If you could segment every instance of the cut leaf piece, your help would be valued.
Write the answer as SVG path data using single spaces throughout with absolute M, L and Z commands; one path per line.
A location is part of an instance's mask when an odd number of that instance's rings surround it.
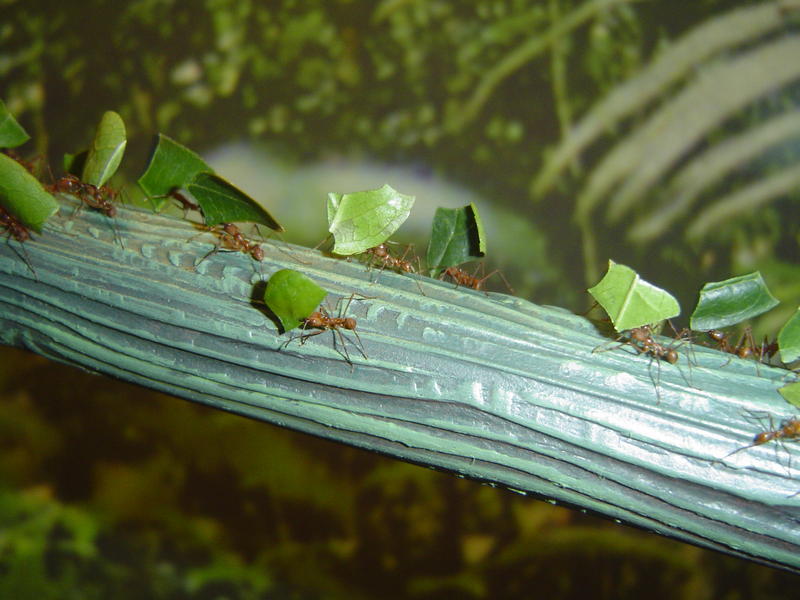
M 206 224 L 210 226 L 222 223 L 235 222 L 249 222 L 262 224 L 278 232 L 284 231 L 283 227 L 258 203 L 249 196 L 222 178 L 212 173 L 199 173 L 192 181 L 185 186 L 201 208 Z
M 99 187 L 105 184 L 117 170 L 124 154 L 127 143 L 125 125 L 119 114 L 113 111 L 106 111 L 102 117 L 93 141 L 88 151 L 81 178 L 86 183 Z
M 198 155 L 181 144 L 162 134 L 157 134 L 156 144 L 145 172 L 138 180 L 138 184 L 153 205 L 154 210 L 159 210 L 166 201 L 168 196 L 174 189 L 185 188 L 200 173 L 213 173 L 213 169 Z
M 482 222 L 475 205 L 471 204 L 458 209 L 437 208 L 434 218 L 426 259 L 430 269 L 430 275 L 436 277 L 445 268 L 456 265 L 481 257 L 485 254 L 486 246 Z
M 9 111 L 2 100 L 0 100 L 0 148 L 14 148 L 21 145 L 31 138 Z
M 800 408 L 800 382 L 794 382 L 796 383 L 791 383 L 779 389 L 778 391 L 785 400 L 796 407 Z
M 646 325 L 650 325 L 678 315 L 681 311 L 677 300 L 669 293 L 641 279 L 633 269 L 609 259 L 609 268 L 602 280 L 588 291 L 607 312 L 617 332 L 628 330 Z
M 284 333 L 301 325 L 304 319 L 312 314 L 328 293 L 304 274 L 290 269 L 283 269 L 275 272 L 268 281 L 264 297 L 264 302 L 281 323 Z
M 717 282 L 706 283 L 701 290 L 698 304 L 690 319 L 690 328 L 697 331 L 707 331 L 713 329 L 719 329 L 736 324 L 759 315 L 773 308 L 779 303 L 769 291 L 759 271 L 757 271 L 752 273 Z
M 785 363 L 790 363 L 800 358 L 800 307 L 788 321 L 787 321 L 781 329 L 777 338 L 781 361 Z
M 52 195 L 46 191 L 38 180 L 16 161 L 0 152 L 0 204 L 12 215 L 28 228 L 40 232 L 46 220 L 58 211 L 59 205 Z
M 406 220 L 415 201 L 415 196 L 403 195 L 386 184 L 379 189 L 342 194 L 328 194 L 329 231 L 334 235 L 333 253 L 345 256 L 361 253 L 386 241 L 400 226 Z

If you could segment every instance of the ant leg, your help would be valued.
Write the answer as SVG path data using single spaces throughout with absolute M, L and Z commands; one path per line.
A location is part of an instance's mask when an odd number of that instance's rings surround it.
M 37 282 L 40 281 L 37 274 L 30 261 L 29 256 L 23 242 L 19 242 L 21 252 L 14 247 L 11 242 L 8 238 L 6 242 L 9 246 L 26 265 L 33 275 Z

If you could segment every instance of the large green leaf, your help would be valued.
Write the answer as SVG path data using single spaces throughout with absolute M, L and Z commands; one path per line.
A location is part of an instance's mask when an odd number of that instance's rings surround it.
M 794 314 L 784 325 L 781 329 L 778 335 L 778 344 L 781 361 L 788 363 L 792 362 L 800 358 L 800 307 Z
M 773 308 L 779 303 L 770 293 L 760 273 L 756 272 L 731 278 L 723 281 L 706 283 L 700 292 L 698 304 L 690 319 L 690 326 L 692 330 L 703 331 L 727 327 L 757 316 Z
M 30 137 L 9 111 L 2 100 L 0 100 L 0 148 L 14 148 L 26 142 Z
M 415 196 L 403 195 L 386 184 L 379 189 L 342 194 L 343 195 L 329 194 L 328 200 L 329 230 L 334 236 L 334 253 L 345 256 L 361 253 L 386 241 L 400 226 L 406 220 L 415 201 Z
M 185 186 L 194 198 L 201 208 L 206 224 L 212 226 L 220 223 L 235 222 L 249 222 L 262 224 L 278 232 L 284 231 L 283 227 L 259 204 L 249 196 L 222 178 L 212 173 L 199 173 L 192 181 Z
M 28 228 L 40 232 L 45 222 L 58 211 L 59 205 L 52 195 L 46 191 L 38 180 L 16 161 L 0 152 L 0 204 L 12 215 Z
M 328 293 L 304 274 L 290 269 L 283 269 L 275 272 L 268 281 L 264 297 L 265 304 L 279 320 L 283 328 L 284 333 L 302 324 L 303 320 L 313 313 Z
M 619 332 L 660 322 L 678 315 L 681 311 L 677 300 L 668 292 L 645 281 L 632 269 L 609 260 L 609 268 L 602 280 L 588 291 L 607 312 L 615 328 Z
M 475 204 L 471 204 L 458 209 L 437 208 L 432 225 L 432 230 L 426 257 L 431 276 L 436 276 L 442 270 L 450 266 L 458 265 L 485 255 L 486 246 L 482 223 Z
M 86 183 L 99 187 L 106 183 L 117 170 L 124 154 L 127 143 L 125 125 L 119 114 L 113 111 L 107 111 L 102 117 L 93 141 L 88 151 L 81 178 Z
M 163 134 L 157 134 L 156 143 L 147 168 L 138 181 L 139 186 L 152 203 L 155 210 L 159 210 L 166 201 L 168 196 L 173 190 L 186 187 L 199 173 L 212 173 L 213 169 L 198 155 L 194 152 Z

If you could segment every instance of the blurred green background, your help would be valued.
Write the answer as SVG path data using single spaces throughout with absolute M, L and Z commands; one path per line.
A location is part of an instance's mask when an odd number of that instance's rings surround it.
M 588 305 L 584 291 L 611 257 L 676 294 L 689 315 L 701 284 L 759 268 L 783 306 L 755 324 L 757 333 L 775 333 L 800 299 L 797 261 L 800 130 L 796 122 L 800 86 L 790 61 L 800 25 L 797 3 L 728 1 L 418 0 L 135 1 L 66 3 L 0 0 L 0 96 L 34 138 L 22 151 L 47 157 L 58 175 L 61 154 L 85 147 L 103 110 L 118 110 L 128 126 L 129 149 L 116 183 L 133 202 L 154 132 L 164 132 L 201 153 L 224 175 L 262 202 L 288 228 L 287 241 L 314 245 L 325 236 L 323 200 L 327 191 L 355 191 L 387 183 L 418 200 L 411 218 L 395 237 L 423 249 L 435 206 L 477 202 L 488 228 L 490 263 L 501 268 L 520 296 L 582 312 Z M 799 598 L 798 578 L 499 490 L 250 421 L 58 365 L 20 351 L 1 349 L 0 358 L 0 598 L 500 598 L 542 595 L 549 598 Z M 556 170 L 554 161 L 586 122 L 595 132 Z M 629 105 L 612 119 L 603 101 L 616 95 Z M 739 27 L 725 21 L 748 9 Z

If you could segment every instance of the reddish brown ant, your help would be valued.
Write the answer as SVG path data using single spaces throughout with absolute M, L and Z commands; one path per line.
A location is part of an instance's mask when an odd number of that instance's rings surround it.
M 439 280 L 444 280 L 445 277 L 449 277 L 452 281 L 456 283 L 456 287 L 462 286 L 470 288 L 477 291 L 483 291 L 484 282 L 494 275 L 500 276 L 510 293 L 514 293 L 513 289 L 499 269 L 494 270 L 482 277 L 476 277 L 478 271 L 483 269 L 483 263 L 479 263 L 471 274 L 456 266 L 450 266 L 445 268 L 439 276 Z
M 183 193 L 178 188 L 174 188 L 166 195 L 180 203 L 184 211 L 184 219 L 188 212 L 193 210 L 201 213 L 201 209 L 199 205 L 191 200 Z
M 113 203 L 118 193 L 108 186 L 97 186 L 84 182 L 74 175 L 68 173 L 46 188 L 52 193 L 64 193 L 74 195 L 80 199 L 86 205 L 104 214 L 108 217 L 112 218 L 116 216 L 116 207 Z
M 796 440 L 800 439 L 800 418 L 794 417 L 784 420 L 776 429 L 771 415 L 766 415 L 769 419 L 769 428 L 757 433 L 754 437 L 752 443 L 734 450 L 718 460 L 720 463 L 732 455 L 744 450 L 765 444 L 771 441 L 775 441 L 779 444 L 786 440 Z M 788 468 L 791 468 L 791 457 L 790 455 Z
M 749 326 L 744 328 L 738 341 L 734 346 L 729 341 L 729 335 L 722 331 L 714 329 L 706 332 L 709 337 L 716 345 L 718 350 L 729 354 L 737 356 L 742 359 L 754 359 L 758 362 L 768 362 L 778 352 L 778 347 L 777 340 L 770 342 L 766 336 L 762 342 L 760 348 L 757 348 L 752 334 L 752 330 Z M 730 359 L 725 363 L 727 365 Z
M 8 242 L 12 237 L 20 244 L 23 254 L 20 254 L 15 248 L 14 250 L 18 255 L 26 264 L 38 281 L 38 277 L 30 261 L 23 243 L 31 238 L 28 228 L 17 218 L 8 212 L 4 207 L 0 206 L 0 226 L 6 231 Z
M 679 354 L 675 346 L 666 346 L 657 340 L 650 325 L 645 325 L 625 331 L 617 340 L 621 342 L 616 346 L 600 351 L 612 350 L 627 345 L 632 346 L 640 355 L 644 354 L 657 361 L 657 376 L 653 379 L 652 370 L 652 359 L 648 367 L 648 371 L 655 387 L 658 401 L 660 402 L 660 364 L 662 360 L 674 365 L 679 361 Z M 679 345 L 687 341 L 686 330 L 676 333 L 676 339 Z M 680 373 L 686 383 L 691 386 L 691 383 Z M 599 346 L 592 351 L 598 351 Z
M 393 269 L 399 273 L 416 273 L 417 269 L 405 258 L 412 246 L 408 246 L 402 256 L 398 258 L 392 255 L 389 250 L 387 243 L 384 242 L 376 246 L 368 249 L 362 254 L 368 255 L 370 268 L 376 263 L 380 264 L 383 268 Z
M 347 350 L 345 337 L 341 330 L 351 331 L 355 336 L 357 342 L 353 344 L 362 356 L 367 359 L 360 337 L 356 329 L 357 323 L 356 318 L 344 316 L 355 296 L 351 294 L 343 308 L 341 304 L 344 298 L 339 298 L 336 305 L 339 316 L 334 318 L 325 307 L 320 306 L 318 311 L 313 312 L 303 320 L 302 329 L 303 333 L 299 336 L 300 344 L 304 344 L 309 338 L 319 335 L 330 330 L 334 336 L 334 347 L 337 351 L 353 369 L 353 363 Z M 296 338 L 293 337 L 283 344 L 283 348 Z M 337 333 L 341 350 L 336 347 Z M 307 329 L 318 329 L 308 334 Z

